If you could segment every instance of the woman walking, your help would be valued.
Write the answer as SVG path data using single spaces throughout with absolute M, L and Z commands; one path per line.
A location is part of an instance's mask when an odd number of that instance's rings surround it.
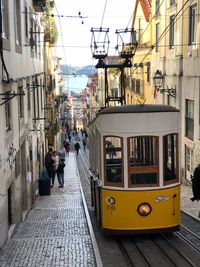
M 59 162 L 57 170 L 57 175 L 60 189 L 61 188 L 65 187 L 64 186 L 64 166 L 65 168 L 64 158 L 61 158 Z

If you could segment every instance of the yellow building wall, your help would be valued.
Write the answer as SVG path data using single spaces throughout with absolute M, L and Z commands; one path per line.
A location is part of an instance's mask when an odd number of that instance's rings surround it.
M 150 52 L 152 41 L 152 24 L 147 21 L 144 15 L 143 10 L 139 2 L 138 3 L 134 21 L 133 26 L 137 32 L 137 36 L 138 46 L 134 57 L 133 58 L 133 66 L 131 72 L 132 79 L 140 80 L 140 87 L 141 89 L 139 93 L 135 89 L 129 94 L 133 95 L 134 103 L 132 104 L 139 104 L 144 102 L 147 104 L 154 103 L 153 91 L 151 87 L 151 54 L 148 55 L 149 50 Z M 148 74 L 149 71 L 149 76 Z

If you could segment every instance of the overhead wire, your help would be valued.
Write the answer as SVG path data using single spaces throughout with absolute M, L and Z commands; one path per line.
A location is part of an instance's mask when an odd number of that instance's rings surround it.
M 61 35 L 60 34 L 61 38 L 62 46 L 64 47 L 63 33 L 62 29 L 61 20 L 60 22 L 60 17 L 58 17 L 60 31 Z M 66 49 L 63 49 L 64 61 L 65 62 L 64 67 L 66 71 L 66 73 L 68 72 L 67 61 L 65 50 Z M 59 14 L 59 12 L 56 4 L 55 3 L 55 8 L 57 13 Z M 67 88 L 68 88 L 69 84 L 69 80 L 67 78 Z M 69 93 L 68 90 L 68 89 L 67 89 L 67 93 Z

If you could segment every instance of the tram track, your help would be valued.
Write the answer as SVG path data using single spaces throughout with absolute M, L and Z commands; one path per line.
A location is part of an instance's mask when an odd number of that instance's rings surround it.
M 180 232 L 172 233 L 149 235 L 127 236 L 121 236 L 110 238 L 108 242 L 112 242 L 116 244 L 118 249 L 113 252 L 113 248 L 110 252 L 114 258 L 121 254 L 123 262 L 119 262 L 119 266 L 136 267 L 153 267 L 172 267 L 170 266 L 179 267 L 195 267 L 199 266 L 200 258 L 200 238 L 198 234 L 195 234 L 195 230 L 200 226 L 194 223 L 194 229 L 191 230 L 189 226 L 191 222 L 191 218 L 187 217 L 187 219 L 185 214 L 180 228 Z M 86 198 L 89 206 L 91 204 L 90 199 L 89 162 L 87 158 L 88 154 L 81 150 L 80 153 L 80 157 L 77 159 L 81 170 L 82 177 L 82 181 L 85 182 L 84 188 L 87 195 Z M 104 256 L 109 254 L 109 250 L 102 248 L 101 252 Z M 100 237 L 101 233 L 99 230 L 98 235 L 101 243 L 104 237 Z M 92 217 L 93 210 L 89 207 Z M 94 227 L 97 229 L 98 225 Z M 92 222 L 95 222 L 94 218 Z
M 182 225 L 181 224 L 180 231 L 174 234 L 179 237 L 179 238 L 183 240 L 194 249 L 198 252 L 200 253 L 200 237 L 193 232 L 191 230 L 186 227 Z
M 173 244 L 173 241 L 176 245 L 174 238 L 172 243 L 165 234 L 159 234 L 157 235 L 143 236 L 116 238 L 115 239 L 124 257 L 125 262 L 126 262 L 128 267 L 131 266 L 137 267 L 141 266 L 148 267 L 152 266 L 157 267 L 183 267 L 181 266 L 188 267 L 193 267 L 198 266 L 198 259 L 195 255 L 195 258 L 187 256 L 183 248 L 183 244 L 177 247 Z

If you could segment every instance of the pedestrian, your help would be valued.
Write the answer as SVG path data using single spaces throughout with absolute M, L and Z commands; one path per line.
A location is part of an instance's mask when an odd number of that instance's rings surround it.
M 60 158 L 57 170 L 56 169 L 58 181 L 59 183 L 59 187 L 62 188 L 64 187 L 64 166 L 65 168 L 64 158 Z
M 70 143 L 68 141 L 64 141 L 64 144 L 63 142 L 66 154 L 67 155 L 69 155 L 70 147 Z
M 83 138 L 82 142 L 84 150 L 85 150 L 86 146 L 86 138 Z
M 193 198 L 192 196 L 191 201 L 196 201 L 194 200 L 199 201 L 200 199 L 200 163 L 195 169 L 194 174 L 192 180 L 192 184 Z
M 70 133 L 68 133 L 68 137 L 69 143 L 71 141 L 71 137 Z
M 45 165 L 49 178 L 52 180 L 54 173 L 54 160 L 52 158 L 53 149 L 51 148 L 49 148 L 49 149 L 45 156 Z
M 52 182 L 51 187 L 55 186 L 54 185 L 55 178 L 56 174 L 56 171 L 58 166 L 59 160 L 59 156 L 58 156 L 56 151 L 53 151 L 52 154 L 53 165 L 52 176 Z
M 76 154 L 78 157 L 80 146 L 79 142 L 76 142 L 74 146 L 74 147 L 76 151 Z

